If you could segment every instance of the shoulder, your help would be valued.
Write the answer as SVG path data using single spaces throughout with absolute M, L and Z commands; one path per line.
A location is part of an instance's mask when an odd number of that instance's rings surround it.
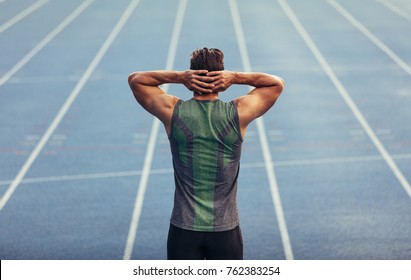
M 235 105 L 239 121 L 243 136 L 244 136 L 246 128 L 250 123 L 263 114 L 262 109 L 261 111 L 262 104 L 261 100 L 259 100 L 253 96 L 249 95 L 245 95 L 231 101 L 235 104 Z
M 231 103 L 235 105 L 237 112 L 240 114 L 246 113 L 252 107 L 252 103 L 254 102 L 253 98 L 249 98 L 248 94 L 243 96 L 239 97 L 231 101 Z
M 166 110 L 174 107 L 180 100 L 181 99 L 177 97 L 169 94 L 163 94 L 156 99 L 157 104 L 160 108 L 164 108 Z
M 177 104 L 179 104 L 181 100 L 178 97 L 166 94 L 162 97 L 157 99 L 156 102 L 156 106 L 154 106 L 154 110 L 151 113 L 156 117 L 163 123 L 167 133 L 168 135 L 170 132 L 171 124 L 174 111 L 175 108 Z
M 166 122 L 170 119 L 173 113 L 174 109 L 176 105 L 180 100 L 178 97 L 172 95 L 166 94 L 163 95 L 158 97 L 154 100 L 153 109 L 153 110 L 152 114 L 159 118 L 161 121 Z

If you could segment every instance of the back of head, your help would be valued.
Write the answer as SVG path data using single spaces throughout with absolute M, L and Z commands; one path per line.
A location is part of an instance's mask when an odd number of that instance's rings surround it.
M 195 50 L 191 55 L 190 60 L 190 70 L 198 70 L 219 71 L 224 70 L 224 55 L 222 51 L 218 49 L 214 48 L 209 48 L 203 47 L 205 48 Z

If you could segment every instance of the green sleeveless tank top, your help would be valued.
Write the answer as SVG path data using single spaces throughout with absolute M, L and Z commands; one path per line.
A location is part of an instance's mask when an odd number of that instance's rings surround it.
M 170 222 L 175 226 L 185 229 L 197 231 L 226 231 L 234 228 L 239 225 L 238 213 L 236 204 L 237 182 L 240 165 L 241 148 L 243 140 L 241 135 L 236 105 L 234 101 L 226 102 L 215 100 L 200 101 L 195 99 L 180 101 L 175 105 L 169 137 L 173 161 L 175 185 L 174 205 Z

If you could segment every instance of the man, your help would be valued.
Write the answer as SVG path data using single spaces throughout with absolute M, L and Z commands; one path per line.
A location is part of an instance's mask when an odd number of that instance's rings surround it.
M 129 77 L 129 84 L 138 103 L 162 122 L 169 137 L 173 161 L 175 184 L 174 206 L 171 217 L 167 246 L 167 259 L 242 259 L 244 253 L 236 203 L 237 181 L 239 172 L 241 147 L 247 127 L 252 121 L 261 116 L 274 105 L 284 87 L 284 81 L 279 77 L 262 73 L 224 71 L 224 54 L 218 49 L 202 48 L 193 52 L 190 59 L 190 71 L 153 71 L 132 73 Z M 163 91 L 159 86 L 167 83 L 177 83 L 182 84 L 194 93 L 192 99 L 184 101 Z M 229 102 L 219 100 L 219 94 L 234 84 L 248 85 L 254 87 L 249 93 Z

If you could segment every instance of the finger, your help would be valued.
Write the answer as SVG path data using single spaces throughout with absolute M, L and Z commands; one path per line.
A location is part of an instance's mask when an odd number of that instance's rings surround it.
M 208 72 L 208 70 L 192 70 L 192 71 L 194 74 L 203 76 L 207 74 Z
M 224 82 L 222 79 L 216 79 L 218 80 L 213 81 L 214 86 L 219 86 L 225 83 Z
M 223 92 L 224 91 L 228 89 L 226 88 L 230 87 L 223 83 L 219 84 L 215 84 L 213 91 L 219 92 Z
M 216 76 L 220 75 L 223 71 L 210 71 L 212 72 L 208 72 L 207 75 L 207 76 L 212 77 L 212 76 Z
M 205 88 L 200 86 L 194 85 L 193 87 L 194 91 L 195 91 L 203 93 L 211 93 L 213 92 L 212 88 Z
M 216 78 L 205 76 L 198 76 L 197 75 L 196 80 L 206 83 L 209 83 L 214 81 L 215 79 Z
M 206 90 L 211 90 L 216 86 L 212 83 L 204 82 L 197 80 L 195 80 L 193 84 L 193 86 L 195 86 L 201 89 Z
M 210 83 L 208 83 L 196 80 L 195 82 L 194 80 L 194 84 L 200 87 L 208 89 L 212 89 L 214 86 L 214 84 Z
M 214 92 L 218 92 L 223 91 L 226 89 L 221 85 L 216 85 L 213 89 Z

